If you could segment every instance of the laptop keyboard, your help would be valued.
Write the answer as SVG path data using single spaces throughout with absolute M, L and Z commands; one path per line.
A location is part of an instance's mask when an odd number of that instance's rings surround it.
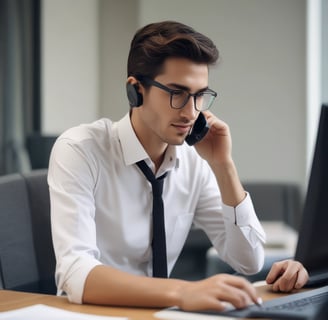
M 263 308 L 267 311 L 277 311 L 288 310 L 292 310 L 300 312 L 307 309 L 310 306 L 318 306 L 322 304 L 328 300 L 328 292 L 324 292 L 313 296 L 304 298 L 283 304 L 270 307 L 265 307 Z

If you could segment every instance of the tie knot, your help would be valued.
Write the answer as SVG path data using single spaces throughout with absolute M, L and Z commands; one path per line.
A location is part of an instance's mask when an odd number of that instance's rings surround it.
M 158 178 L 156 178 L 152 171 L 149 167 L 144 160 L 142 160 L 136 163 L 137 165 L 143 173 L 149 182 L 153 183 L 152 184 L 158 180 L 162 180 L 166 177 L 167 173 L 165 173 L 161 176 Z
M 152 171 L 145 162 L 144 160 L 143 160 L 136 163 L 137 165 L 143 173 L 149 182 L 151 183 L 153 192 L 153 196 L 162 196 L 164 178 L 165 178 L 167 173 L 164 173 L 163 175 L 156 179 L 156 178 Z

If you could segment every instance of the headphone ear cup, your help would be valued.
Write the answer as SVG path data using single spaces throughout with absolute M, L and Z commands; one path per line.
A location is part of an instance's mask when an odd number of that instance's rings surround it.
M 143 104 L 143 100 L 142 93 L 141 95 L 138 91 L 138 86 L 135 84 L 127 83 L 126 86 L 127 96 L 131 107 L 138 107 Z

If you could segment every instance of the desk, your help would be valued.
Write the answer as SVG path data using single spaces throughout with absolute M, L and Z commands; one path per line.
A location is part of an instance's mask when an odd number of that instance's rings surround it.
M 127 317 L 131 320 L 151 320 L 158 319 L 153 316 L 154 312 L 158 311 L 158 309 L 114 307 L 91 305 L 81 305 L 70 303 L 66 297 L 62 297 L 50 295 L 29 293 L 6 290 L 0 290 L 0 311 L 6 311 L 24 307 L 37 304 L 42 304 L 67 310 L 75 312 L 80 312 L 89 314 L 122 317 Z
M 0 290 L 0 311 L 6 311 L 37 304 L 42 304 L 76 312 L 80 312 L 89 314 L 122 317 L 127 317 L 131 320 L 159 320 L 152 315 L 161 309 L 145 308 L 110 307 L 106 306 L 86 305 L 80 305 L 69 303 L 66 297 L 60 297 L 51 295 L 28 293 L 6 290 Z M 269 300 L 273 298 L 276 298 L 282 295 L 271 292 L 269 286 L 262 286 L 257 288 L 258 291 L 263 300 Z

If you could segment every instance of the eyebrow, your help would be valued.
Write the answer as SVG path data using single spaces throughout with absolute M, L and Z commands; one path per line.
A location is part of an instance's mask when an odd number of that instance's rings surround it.
M 186 91 L 190 92 L 190 88 L 179 84 L 174 83 L 170 83 L 168 84 L 167 85 L 167 86 L 171 86 L 176 88 L 177 89 Z M 197 91 L 196 92 L 196 93 L 205 91 L 210 88 L 207 85 L 206 87 L 202 88 Z

